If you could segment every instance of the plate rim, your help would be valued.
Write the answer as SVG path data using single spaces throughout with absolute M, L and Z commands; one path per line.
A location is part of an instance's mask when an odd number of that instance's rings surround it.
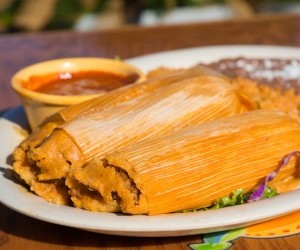
M 139 66 L 140 61 L 146 64 L 146 60 L 152 59 L 150 60 L 156 59 L 156 57 L 167 57 L 175 53 L 181 56 L 193 55 L 194 57 L 204 55 L 205 56 L 212 51 L 217 51 L 218 53 L 222 53 L 222 55 L 227 55 L 230 57 L 238 57 L 235 55 L 230 55 L 229 51 L 239 52 L 239 57 L 244 55 L 250 58 L 255 58 L 262 55 L 267 54 L 269 58 L 277 58 L 280 54 L 281 58 L 287 58 L 300 57 L 300 47 L 294 46 L 279 45 L 257 44 L 227 44 L 225 45 L 210 45 L 190 47 L 186 48 L 174 49 L 166 50 L 142 55 L 125 59 L 125 61 L 135 66 Z M 192 66 L 199 61 L 200 62 L 204 59 L 204 62 L 211 62 L 218 58 L 220 59 L 218 54 L 209 57 L 211 59 L 199 58 L 200 59 L 191 58 L 191 63 L 185 67 Z M 147 70 L 152 69 L 147 66 L 143 69 Z M 174 65 L 173 61 L 170 65 Z M 158 67 L 159 65 L 154 66 Z M 225 52 L 228 51 L 228 53 Z M 272 54 L 269 53 L 272 52 Z M 164 62 L 164 60 L 161 61 Z

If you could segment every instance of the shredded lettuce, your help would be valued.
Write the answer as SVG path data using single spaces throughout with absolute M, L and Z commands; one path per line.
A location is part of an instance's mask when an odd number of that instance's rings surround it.
M 245 203 L 248 201 L 252 194 L 251 192 L 245 193 L 243 189 L 238 189 L 234 191 L 233 191 L 231 195 L 229 196 L 225 196 L 221 198 L 216 200 L 212 206 L 208 208 L 214 209 L 217 208 L 221 208 L 231 206 L 240 205 Z M 267 186 L 264 191 L 262 197 L 263 199 L 272 197 L 278 194 L 276 190 L 273 188 Z
M 249 195 L 247 194 L 245 194 L 244 190 L 240 188 L 232 192 L 232 195 L 228 196 L 221 197 L 221 198 L 216 200 L 212 206 L 209 208 L 213 208 L 213 209 L 217 208 L 221 208 L 229 206 L 239 205 L 245 203 Z
M 222 197 L 213 202 L 211 206 L 203 208 L 197 209 L 185 210 L 179 211 L 180 213 L 187 212 L 194 212 L 212 209 L 217 209 L 232 206 L 239 205 L 243 204 L 247 202 L 252 193 L 250 192 L 246 192 L 241 188 L 233 191 L 231 195 Z M 270 198 L 277 195 L 278 193 L 275 189 L 268 186 L 264 190 L 263 194 L 262 199 Z

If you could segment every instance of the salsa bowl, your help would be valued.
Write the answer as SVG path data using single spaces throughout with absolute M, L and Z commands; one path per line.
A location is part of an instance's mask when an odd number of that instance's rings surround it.
M 17 72 L 12 78 L 11 83 L 12 87 L 19 95 L 22 101 L 28 120 L 30 126 L 33 130 L 37 126 L 47 117 L 67 106 L 79 103 L 98 96 L 125 85 L 135 83 L 145 79 L 145 75 L 140 69 L 122 61 L 113 59 L 86 57 L 80 58 L 64 58 L 41 62 L 24 68 Z

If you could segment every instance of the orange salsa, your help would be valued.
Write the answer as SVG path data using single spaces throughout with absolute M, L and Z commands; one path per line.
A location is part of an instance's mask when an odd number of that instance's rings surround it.
M 62 95 L 85 95 L 101 93 L 110 91 L 128 84 L 134 83 L 139 77 L 139 75 L 134 73 L 127 75 L 116 74 L 108 72 L 98 71 L 81 71 L 79 72 L 72 72 L 56 73 L 45 75 L 40 75 L 32 76 L 26 81 L 22 83 L 23 87 L 28 89 L 34 91 L 47 94 Z

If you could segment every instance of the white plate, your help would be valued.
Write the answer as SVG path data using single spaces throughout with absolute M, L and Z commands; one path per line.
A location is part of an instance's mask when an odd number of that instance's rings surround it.
M 0 201 L 5 205 L 18 212 L 40 220 L 100 233 L 118 235 L 151 237 L 156 236 L 174 236 L 198 234 L 224 230 L 240 227 L 271 219 L 300 209 L 300 190 L 295 191 L 277 196 L 270 199 L 238 206 L 202 212 L 179 214 L 172 214 L 153 216 L 134 216 L 104 213 L 95 213 L 70 207 L 51 204 L 38 197 L 16 182 L 11 175 L 11 153 L 24 137 L 20 131 L 21 127 L 26 127 L 26 120 L 22 109 L 16 108 L 0 119 L 0 191 Z M 300 49 L 283 47 L 257 46 L 221 46 L 217 47 L 205 47 L 166 52 L 131 59 L 127 61 L 146 71 L 160 66 L 181 67 L 188 67 L 200 62 L 208 62 L 226 57 L 246 56 L 251 57 L 300 58 Z
M 249 45 L 241 45 L 237 46 L 212 46 L 193 48 L 170 51 L 159 53 L 138 57 L 133 58 L 127 61 L 132 64 L 140 68 L 146 72 L 152 69 L 154 69 L 160 66 L 179 67 L 189 67 L 194 65 L 200 62 L 205 63 L 213 62 L 222 58 L 231 58 L 243 56 L 250 58 L 296 58 L 300 59 L 300 48 L 293 47 L 275 46 L 259 45 L 261 46 Z

